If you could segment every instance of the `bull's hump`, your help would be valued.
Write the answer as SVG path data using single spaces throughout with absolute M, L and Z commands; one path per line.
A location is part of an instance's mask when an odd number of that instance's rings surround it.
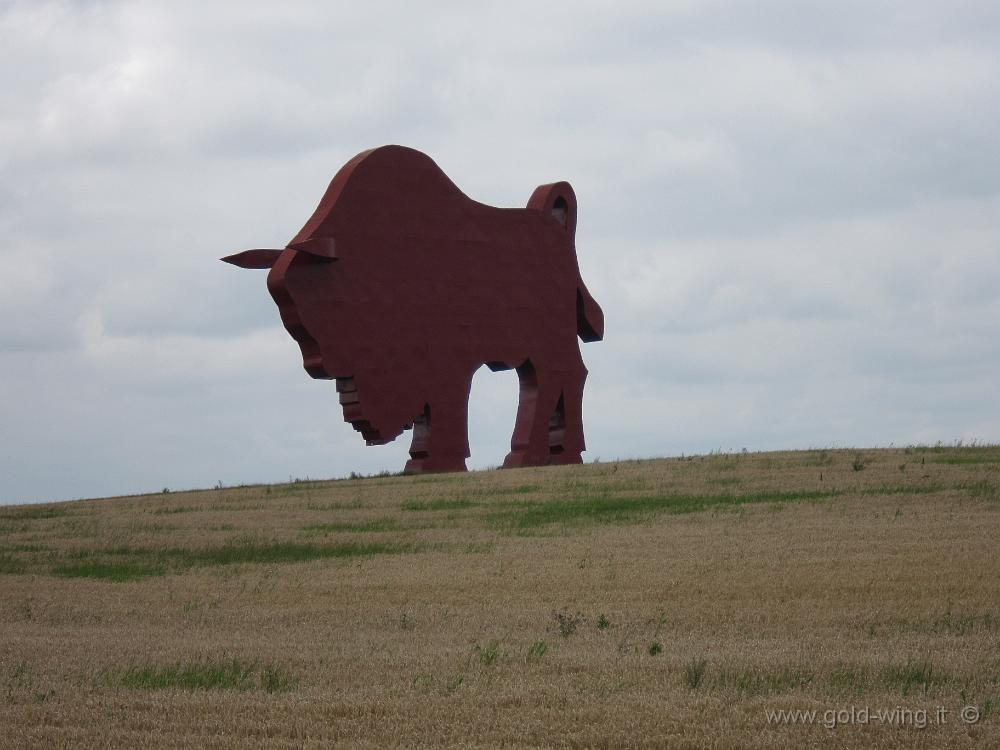
M 345 193 L 358 190 L 380 200 L 410 200 L 420 197 L 442 200 L 469 200 L 436 163 L 426 154 L 411 148 L 395 145 L 388 145 L 371 150 L 355 167 L 345 189 Z

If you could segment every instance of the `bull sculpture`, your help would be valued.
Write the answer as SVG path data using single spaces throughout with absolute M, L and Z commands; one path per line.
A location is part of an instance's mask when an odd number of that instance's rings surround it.
M 385 146 L 358 154 L 335 175 L 313 216 L 283 250 L 248 250 L 222 259 L 243 268 L 270 268 L 266 283 L 286 329 L 300 346 L 306 371 L 314 378 L 335 379 L 344 416 L 370 445 L 388 443 L 410 427 L 414 430 L 405 472 L 464 471 L 468 455 L 467 411 L 473 373 L 485 363 L 493 372 L 515 368 L 519 379 L 519 404 L 510 448 L 503 467 L 580 463 L 584 444 L 582 401 L 586 372 L 576 337 L 588 342 L 603 339 L 604 314 L 581 280 L 575 252 L 576 196 L 567 181 L 537 187 L 524 209 L 491 207 L 468 198 L 426 154 L 402 146 Z

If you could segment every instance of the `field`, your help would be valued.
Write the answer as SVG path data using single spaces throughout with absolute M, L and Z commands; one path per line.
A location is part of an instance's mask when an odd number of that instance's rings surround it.
M 201 747 L 452 746 L 845 747 L 999 747 L 1000 724 L 1000 447 L 958 447 L 729 454 L 453 475 L 400 476 L 217 489 L 0 509 L 0 744 L 6 746 Z

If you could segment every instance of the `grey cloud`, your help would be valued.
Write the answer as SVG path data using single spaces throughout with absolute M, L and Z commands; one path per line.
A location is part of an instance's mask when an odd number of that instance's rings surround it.
M 298 4 L 111 3 L 13 2 L 0 9 L 0 252 L 0 430 L 0 501 L 42 499 L 399 468 L 406 455 L 406 439 L 372 450 L 342 421 L 330 383 L 310 381 L 265 289 L 264 274 L 227 267 L 216 259 L 241 248 L 283 246 L 307 219 L 336 169 L 361 149 L 395 141 L 426 150 L 473 198 L 498 205 L 523 205 L 536 184 L 568 178 L 580 196 L 579 253 L 584 279 L 607 313 L 608 339 L 583 348 L 590 372 L 585 408 L 590 458 L 687 453 L 702 450 L 999 438 L 1000 415 L 990 396 L 1000 358 L 993 331 L 1000 308 L 1000 155 L 996 148 L 1000 68 L 994 49 L 1000 15 L 993 2 L 805 4 L 771 0 L 760 5 L 720 2 L 510 5 Z M 470 419 L 474 467 L 496 464 L 506 450 L 517 395 L 513 375 L 481 372 L 475 378 Z

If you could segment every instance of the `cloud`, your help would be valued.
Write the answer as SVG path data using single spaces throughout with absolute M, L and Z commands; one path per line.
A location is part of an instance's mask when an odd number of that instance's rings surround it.
M 406 439 L 372 450 L 342 420 L 329 383 L 310 381 L 265 289 L 263 274 L 226 267 L 216 259 L 243 248 L 283 246 L 307 219 L 336 169 L 361 149 L 394 141 L 426 150 L 471 197 L 494 205 L 522 206 L 537 184 L 569 178 L 580 197 L 578 248 L 582 274 L 607 313 L 608 339 L 582 348 L 590 371 L 585 408 L 589 457 L 654 455 L 702 450 L 999 438 L 1000 416 L 991 395 L 1000 356 L 997 345 L 1000 152 L 992 145 L 1000 125 L 1000 66 L 994 50 L 1000 12 L 993 2 L 847 2 L 832 6 L 773 0 L 760 4 L 709 2 L 467 5 L 222 3 L 10 2 L 0 9 L 0 280 L 0 502 L 399 468 L 406 457 Z M 498 464 L 507 450 L 517 392 L 513 375 L 482 372 L 475 377 L 471 418 L 474 467 Z

